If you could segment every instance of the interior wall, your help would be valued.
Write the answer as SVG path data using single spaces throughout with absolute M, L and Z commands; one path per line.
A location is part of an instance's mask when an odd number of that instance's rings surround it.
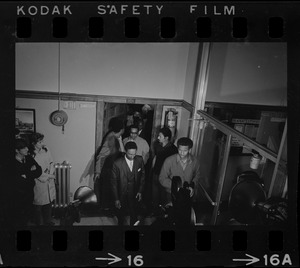
M 189 100 L 192 93 L 191 83 L 186 81 L 187 73 L 191 82 L 193 78 L 193 68 L 188 61 L 195 52 L 197 46 L 186 43 L 61 43 L 60 54 L 60 67 L 61 93 L 68 93 L 94 94 L 98 95 L 138 97 L 164 99 L 183 99 L 185 94 Z M 58 92 L 58 43 L 16 43 L 16 90 L 48 91 Z
M 178 138 L 183 137 L 188 137 L 189 129 L 192 121 L 188 120 L 191 116 L 191 112 L 186 109 L 182 107 L 179 108 L 179 109 L 181 113 L 181 116 L 178 128 Z
M 58 108 L 58 104 L 56 100 L 35 99 L 16 98 L 16 108 L 28 108 L 35 109 L 36 119 L 36 131 L 45 135 L 44 141 L 49 148 L 55 163 L 61 163 L 65 161 L 69 162 L 72 166 L 70 174 L 70 190 L 72 195 L 79 186 L 84 185 L 93 186 L 93 164 L 95 144 L 96 102 L 84 102 L 80 101 L 76 102 L 76 109 L 72 110 L 64 110 L 69 117 L 62 134 L 62 128 L 51 124 L 49 119 L 49 115 Z M 63 107 L 63 101 L 60 106 Z
M 210 72 L 207 89 L 206 100 L 213 102 L 220 102 L 263 105 L 287 106 L 287 50 L 286 43 L 213 43 L 212 46 L 210 62 Z
M 194 91 L 196 90 L 195 85 L 196 73 L 196 69 L 199 51 L 201 51 L 202 45 L 202 43 L 191 43 L 189 47 L 188 58 L 188 62 L 186 70 L 185 82 L 184 95 L 183 99 L 187 102 L 191 104 L 193 103 L 193 98 L 195 94 Z

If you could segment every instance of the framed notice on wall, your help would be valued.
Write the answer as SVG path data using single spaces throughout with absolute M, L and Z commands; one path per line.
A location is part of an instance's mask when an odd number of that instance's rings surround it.
M 28 134 L 36 131 L 35 118 L 35 109 L 30 109 L 16 108 L 15 111 L 15 126 L 20 132 L 20 134 Z
M 181 117 L 181 107 L 175 106 L 163 106 L 163 110 L 162 117 L 161 126 L 167 126 L 171 128 L 173 127 L 176 128 L 178 127 Z
M 174 142 L 177 138 L 178 131 L 181 120 L 181 107 L 175 106 L 163 106 L 163 110 L 162 117 L 161 126 L 163 127 L 167 127 L 171 130 L 172 136 L 171 141 Z

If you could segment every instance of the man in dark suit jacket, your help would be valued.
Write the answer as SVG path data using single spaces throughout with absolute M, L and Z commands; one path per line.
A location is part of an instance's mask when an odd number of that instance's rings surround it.
M 112 170 L 112 178 L 111 180 L 113 196 L 115 202 L 115 206 L 118 211 L 117 215 L 118 219 L 118 224 L 123 225 L 126 216 L 130 216 L 130 225 L 133 225 L 137 220 L 137 209 L 138 205 L 142 198 L 142 194 L 145 182 L 145 170 L 143 160 L 141 156 L 136 155 L 137 150 L 137 146 L 135 142 L 130 141 L 125 144 L 125 155 L 114 162 Z

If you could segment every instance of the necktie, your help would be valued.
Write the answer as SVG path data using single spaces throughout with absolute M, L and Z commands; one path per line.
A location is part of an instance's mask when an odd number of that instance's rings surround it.
M 130 169 L 132 172 L 133 168 L 133 161 L 128 162 L 130 163 Z

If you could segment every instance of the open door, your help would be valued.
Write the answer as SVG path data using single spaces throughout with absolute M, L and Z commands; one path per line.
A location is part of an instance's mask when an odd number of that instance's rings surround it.
M 156 108 L 156 105 L 151 105 L 141 103 L 139 104 L 120 103 L 110 102 L 103 102 L 102 108 L 98 110 L 97 116 L 101 121 L 97 119 L 98 129 L 101 133 L 101 140 L 99 133 L 95 136 L 99 139 L 97 143 L 99 147 L 100 143 L 101 145 L 102 138 L 107 132 L 109 129 L 109 123 L 112 118 L 117 117 L 123 120 L 125 128 L 132 124 L 134 117 L 139 116 L 144 121 L 144 126 L 147 130 L 148 137 L 146 139 L 150 147 L 155 133 L 153 133 L 155 123 L 154 116 Z M 151 110 L 145 108 L 150 107 Z M 128 133 L 124 133 L 124 135 L 128 135 Z M 125 136 L 122 137 L 125 138 Z

